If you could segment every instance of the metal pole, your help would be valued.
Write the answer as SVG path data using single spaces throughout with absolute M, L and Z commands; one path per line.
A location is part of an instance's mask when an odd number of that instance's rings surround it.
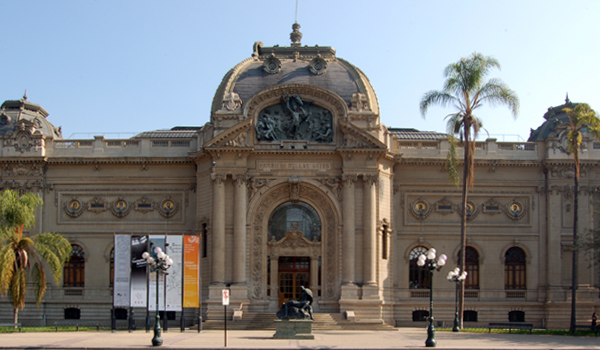
M 156 317 L 154 331 L 154 336 L 152 340 L 153 347 L 154 346 L 161 346 L 163 342 L 161 335 L 160 319 L 159 310 L 159 270 L 161 268 L 160 263 L 158 267 L 157 265 L 156 276 Z
M 428 262 L 428 267 L 430 271 L 430 308 L 429 323 L 427 333 L 428 333 L 428 337 L 425 343 L 427 347 L 436 347 L 435 332 L 433 312 L 433 273 L 434 265 L 433 267 L 434 261 L 432 260 Z
M 227 306 L 225 304 L 224 307 L 224 347 L 227 347 L 227 314 L 226 310 Z
M 455 281 L 456 290 L 455 293 L 455 314 L 454 323 L 452 331 L 454 332 L 458 332 L 460 331 L 459 322 L 458 302 L 459 290 L 459 283 Z

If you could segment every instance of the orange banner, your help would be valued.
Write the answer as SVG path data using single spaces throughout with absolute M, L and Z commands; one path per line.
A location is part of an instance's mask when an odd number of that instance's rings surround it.
M 199 307 L 199 249 L 200 237 L 198 236 L 184 235 L 184 283 L 183 308 L 195 308 Z

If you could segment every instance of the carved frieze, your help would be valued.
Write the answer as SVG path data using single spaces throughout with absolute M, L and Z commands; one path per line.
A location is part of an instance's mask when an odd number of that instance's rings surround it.
M 337 200 L 340 201 L 342 200 L 341 191 L 341 180 L 337 178 L 326 178 L 320 180 L 323 185 L 328 187 L 334 195 Z
M 333 120 L 332 113 L 328 110 L 309 101 L 303 101 L 299 95 L 291 95 L 287 94 L 280 97 L 280 104 L 269 106 L 259 112 L 255 128 L 258 141 L 304 140 L 322 143 L 331 143 L 333 140 Z

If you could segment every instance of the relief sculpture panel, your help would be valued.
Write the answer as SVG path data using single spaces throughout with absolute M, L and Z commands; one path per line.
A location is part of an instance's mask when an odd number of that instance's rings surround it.
M 281 97 L 281 103 L 267 107 L 259 113 L 255 129 L 258 141 L 304 140 L 322 143 L 331 143 L 333 140 L 333 118 L 330 111 L 322 107 L 315 105 L 311 102 L 302 100 L 299 95 L 291 95 L 287 94 Z

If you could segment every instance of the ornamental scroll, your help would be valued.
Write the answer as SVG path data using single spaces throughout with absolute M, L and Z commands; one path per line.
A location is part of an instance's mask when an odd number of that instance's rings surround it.
M 299 95 L 291 95 L 287 94 L 282 96 L 280 104 L 270 106 L 265 108 L 259 113 L 256 126 L 256 133 L 258 141 L 304 140 L 322 143 L 329 143 L 333 141 L 333 118 L 330 111 L 322 107 L 315 105 L 311 102 L 307 101 L 302 101 Z

